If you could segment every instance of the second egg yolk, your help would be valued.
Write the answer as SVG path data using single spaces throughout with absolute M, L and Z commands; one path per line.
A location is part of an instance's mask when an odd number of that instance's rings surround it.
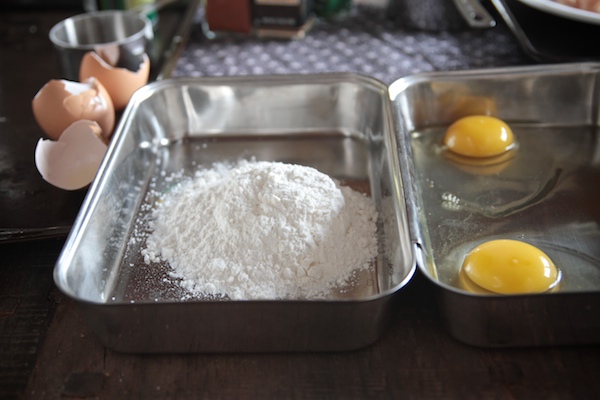
M 452 124 L 447 130 L 444 137 L 444 145 L 452 152 L 463 156 L 480 158 L 496 156 L 504 153 L 514 146 L 514 135 L 510 127 L 503 121 L 497 118 L 489 116 L 478 116 L 473 116 L 463 117 Z
M 502 294 L 541 293 L 550 290 L 558 284 L 561 276 L 559 271 L 547 255 L 536 247 L 527 243 L 515 240 L 494 240 L 479 245 L 467 255 L 462 266 L 463 271 L 469 279 L 477 285 L 491 292 Z

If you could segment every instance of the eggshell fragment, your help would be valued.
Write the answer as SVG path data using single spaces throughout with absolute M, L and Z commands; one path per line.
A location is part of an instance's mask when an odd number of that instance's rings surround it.
M 142 56 L 143 60 L 140 65 L 138 70 L 134 72 L 126 68 L 115 67 L 115 56 L 110 57 L 103 54 L 102 56 L 92 51 L 85 54 L 80 65 L 80 80 L 82 81 L 91 77 L 97 78 L 104 86 L 111 97 L 116 110 L 121 110 L 125 108 L 134 92 L 146 84 L 148 81 L 150 70 L 150 61 L 146 52 Z
M 77 190 L 90 184 L 93 180 L 107 150 L 107 145 L 101 137 L 101 128 L 95 121 L 79 120 L 70 125 L 62 134 L 57 141 L 46 139 L 40 139 L 37 144 L 35 152 L 35 159 L 36 167 L 45 181 L 59 188 L 67 190 Z
M 66 128 L 78 120 L 82 119 L 96 121 L 102 129 L 102 134 L 107 143 L 112 133 L 115 123 L 115 111 L 113 103 L 107 91 L 97 79 L 92 78 L 82 83 L 65 80 L 50 80 L 40 89 L 32 101 L 32 107 L 35 119 L 44 132 L 52 139 L 57 140 Z

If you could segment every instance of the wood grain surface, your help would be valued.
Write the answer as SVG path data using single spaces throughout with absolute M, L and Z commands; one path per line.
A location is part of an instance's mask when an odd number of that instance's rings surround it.
M 381 339 L 371 346 L 352 352 L 295 354 L 223 354 L 137 355 L 117 353 L 105 348 L 95 337 L 86 324 L 78 306 L 58 291 L 52 283 L 52 269 L 62 244 L 59 240 L 2 246 L 0 337 L 1 343 L 0 398 L 52 399 L 71 398 L 130 399 L 177 399 L 196 398 L 219 399 L 363 399 L 405 399 L 591 399 L 600 397 L 600 346 L 499 349 L 476 348 L 459 343 L 442 331 L 431 296 L 432 292 L 428 281 L 419 274 L 395 299 L 396 311 L 390 326 Z

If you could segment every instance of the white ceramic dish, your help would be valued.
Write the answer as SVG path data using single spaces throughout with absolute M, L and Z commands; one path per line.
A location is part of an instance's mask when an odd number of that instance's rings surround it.
M 585 10 L 561 4 L 553 0 L 518 0 L 521 2 L 529 6 L 539 10 L 545 12 L 561 17 L 581 22 L 600 25 L 600 13 Z

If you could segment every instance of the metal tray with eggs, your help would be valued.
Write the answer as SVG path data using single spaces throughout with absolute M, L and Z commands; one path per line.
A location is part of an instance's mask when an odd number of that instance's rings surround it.
M 598 186 L 600 151 L 598 140 L 600 64 L 584 63 L 424 74 L 401 78 L 388 87 L 375 79 L 355 74 L 182 78 L 152 83 L 138 92 L 127 107 L 101 169 L 90 189 L 54 271 L 57 287 L 80 303 L 91 326 L 105 346 L 124 352 L 228 352 L 331 351 L 355 349 L 379 339 L 393 310 L 391 298 L 408 283 L 416 270 L 428 277 L 435 290 L 445 328 L 458 340 L 477 346 L 529 346 L 591 343 L 600 340 L 600 215 Z M 312 167 L 373 198 L 379 215 L 377 222 L 378 253 L 367 273 L 361 273 L 352 285 L 331 291 L 325 298 L 253 299 L 238 300 L 191 297 L 171 279 L 168 265 L 149 266 L 143 256 L 147 217 L 157 200 L 154 192 L 169 192 L 175 173 L 239 158 L 293 163 Z M 512 140 L 501 153 L 465 155 L 445 138 L 450 127 L 467 116 L 493 117 L 509 126 Z M 500 239 L 501 247 L 486 250 L 493 265 L 518 249 L 516 243 L 534 246 L 516 253 L 514 265 L 528 262 L 535 293 L 508 273 L 498 278 L 472 256 L 475 249 Z
M 107 347 L 124 352 L 141 353 L 323 351 L 349 350 L 364 346 L 378 339 L 390 318 L 392 297 L 409 281 L 416 269 L 400 183 L 391 105 L 386 86 L 377 80 L 352 74 L 326 74 L 322 75 L 190 78 L 171 79 L 152 83 L 137 92 L 125 111 L 97 177 L 90 189 L 55 268 L 55 282 L 62 291 L 80 303 L 91 327 Z M 169 193 L 177 174 L 192 174 L 199 168 L 210 168 L 214 163 L 235 162 L 240 159 L 283 162 L 312 167 L 369 196 L 377 209 L 377 255 L 372 259 L 370 268 L 362 271 L 346 286 L 337 287 L 319 297 L 265 298 L 236 299 L 193 295 L 172 278 L 169 264 L 148 265 L 142 255 L 150 228 L 146 222 L 149 211 L 159 202 L 154 193 Z
M 469 344 L 481 346 L 532 346 L 597 343 L 600 339 L 600 143 L 598 136 L 600 101 L 600 63 L 576 63 L 416 75 L 400 79 L 390 86 L 390 95 L 396 111 L 401 173 L 408 205 L 411 236 L 415 244 L 419 269 L 435 286 L 444 325 L 452 336 Z M 492 116 L 508 124 L 514 136 L 505 153 L 496 155 L 456 152 L 447 138 L 453 123 L 471 115 Z M 531 274 L 516 279 L 512 265 L 531 270 Z M 524 252 L 516 249 L 522 242 L 534 246 Z M 482 124 L 479 128 L 493 132 L 496 126 Z M 497 263 L 504 263 L 502 270 L 490 268 Z M 501 243 L 494 248 L 482 249 L 490 243 Z M 523 278 L 532 289 L 526 291 Z

